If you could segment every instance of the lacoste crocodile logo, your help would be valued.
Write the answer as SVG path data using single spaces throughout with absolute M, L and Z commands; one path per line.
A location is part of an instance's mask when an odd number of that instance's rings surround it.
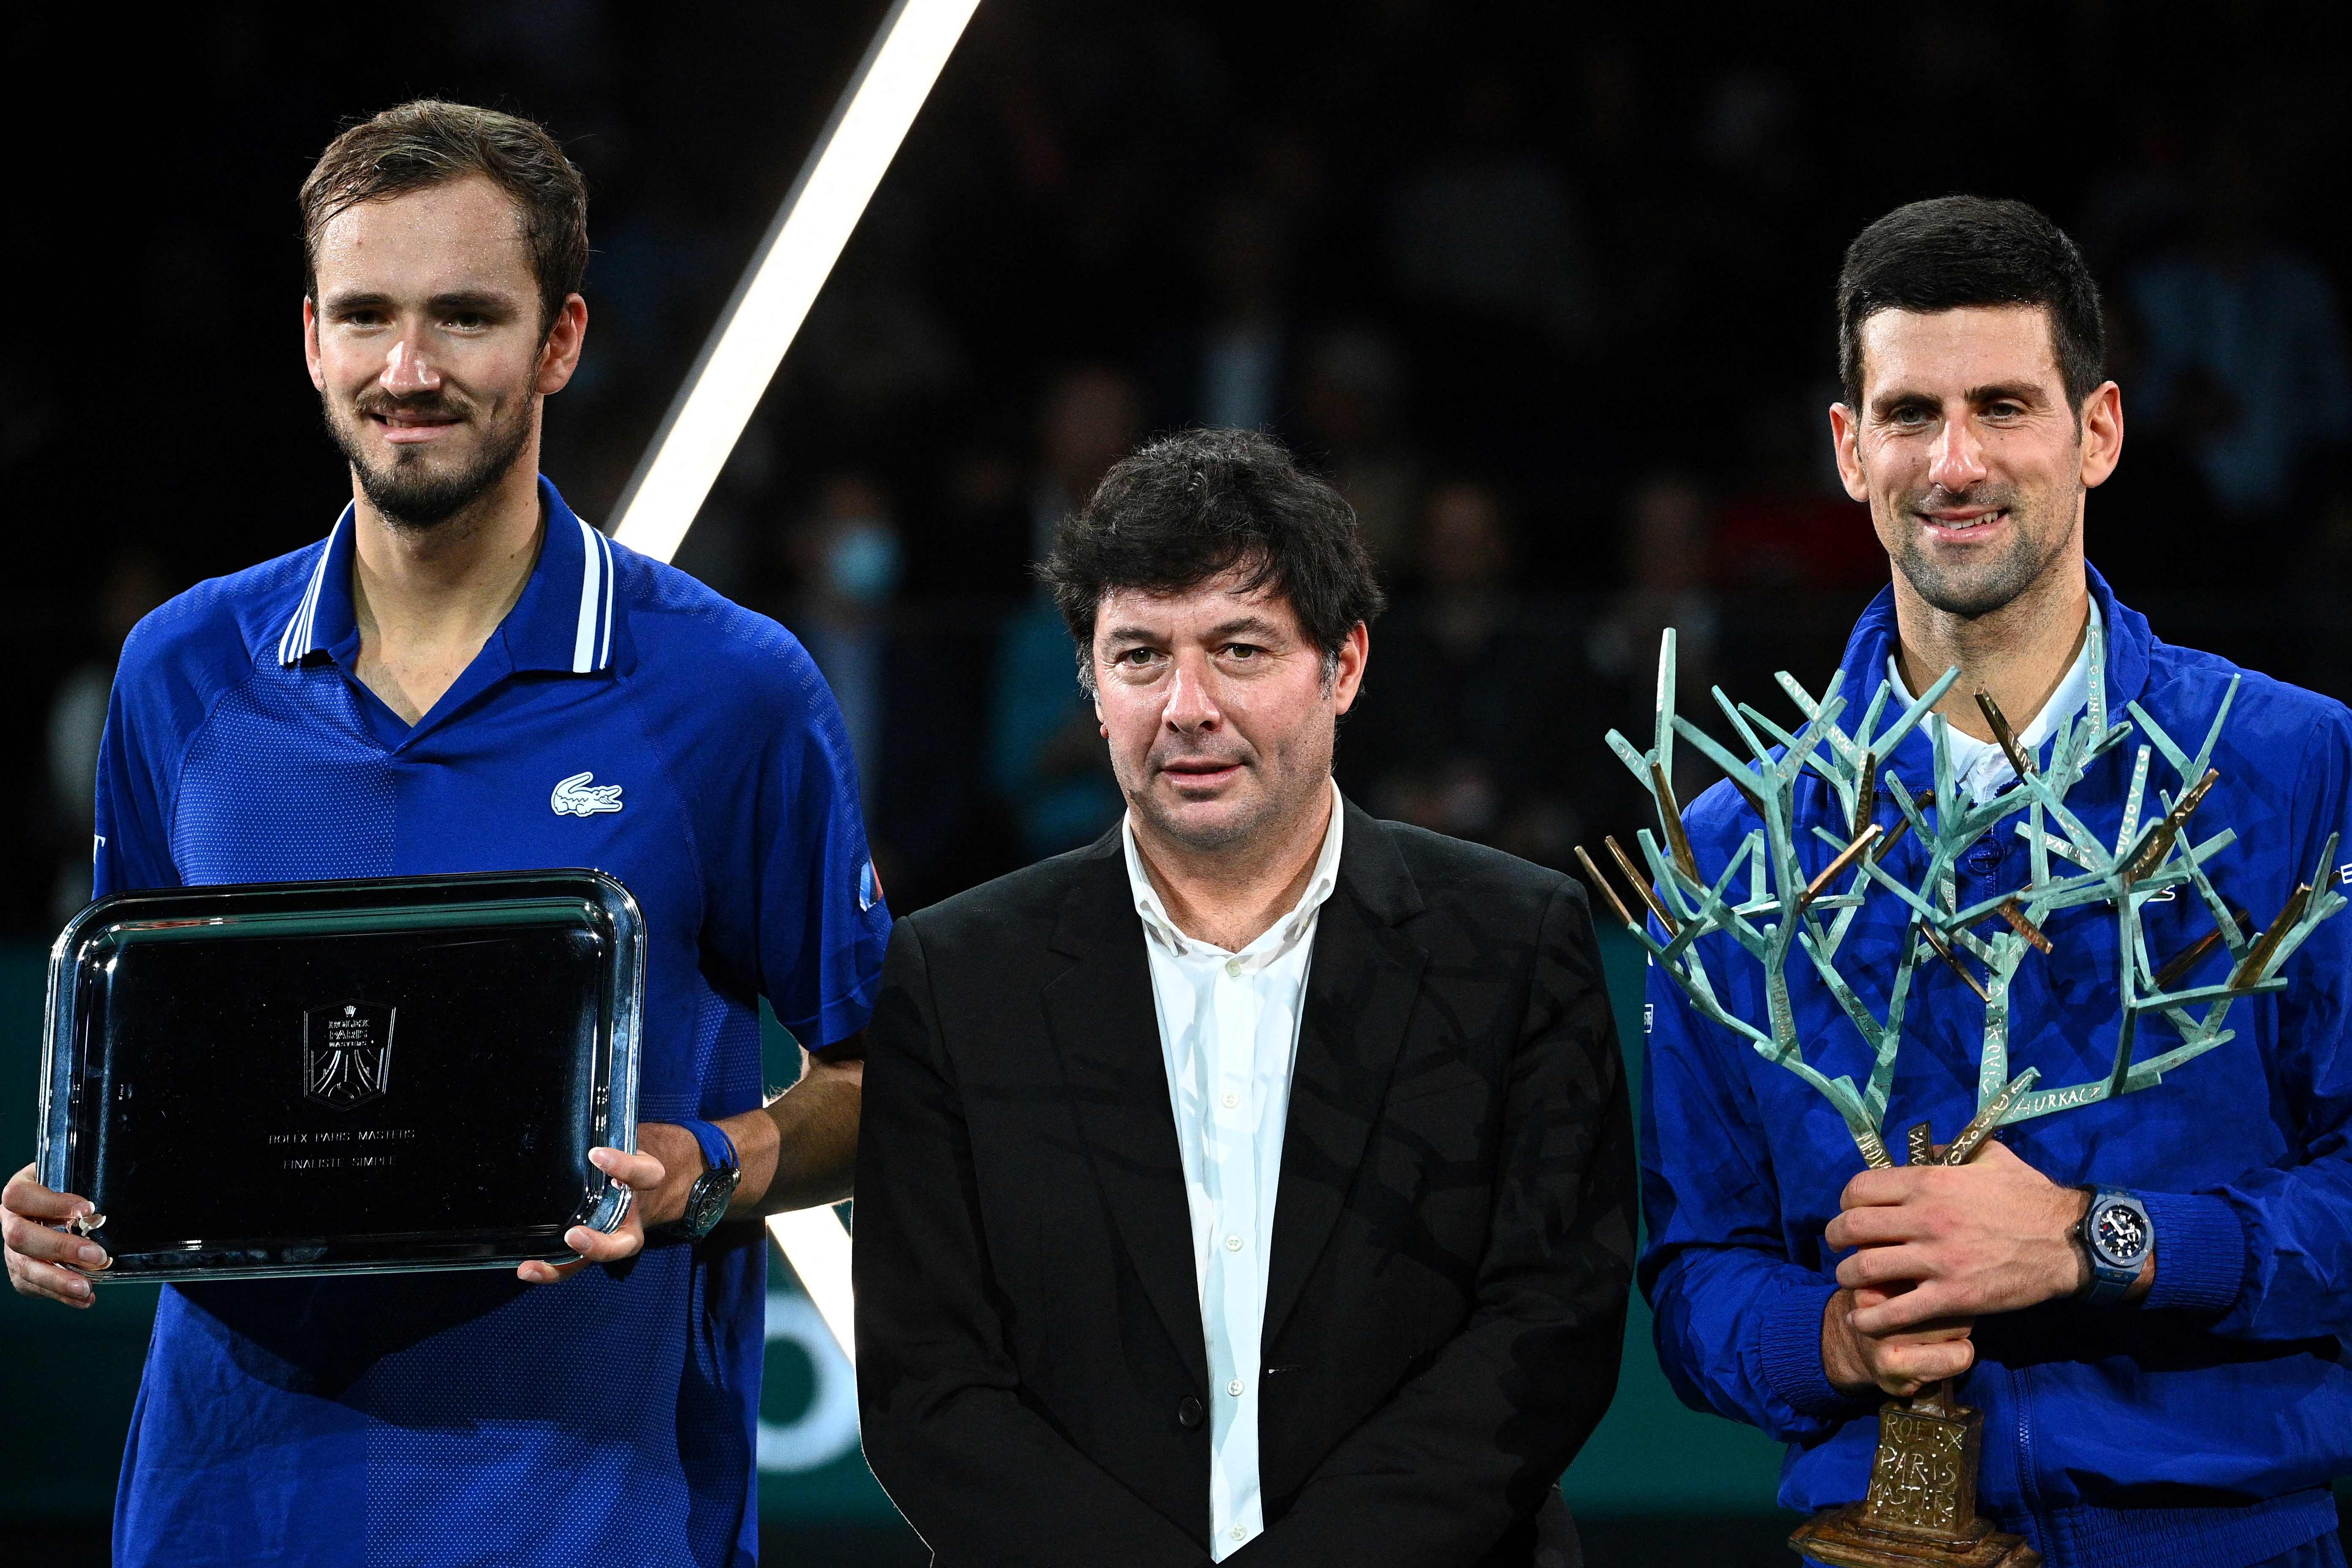
M 619 784 L 593 785 L 593 772 L 583 772 L 561 780 L 554 787 L 550 798 L 551 806 L 555 815 L 586 817 L 596 814 L 616 813 L 625 808 L 620 798 L 624 786 Z

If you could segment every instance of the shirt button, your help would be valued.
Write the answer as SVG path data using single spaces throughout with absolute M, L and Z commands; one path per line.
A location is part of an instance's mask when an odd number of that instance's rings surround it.
M 1243 1394 L 1244 1385 L 1240 1378 L 1234 1378 L 1229 1382 L 1226 1387 L 1226 1391 L 1230 1396 L 1238 1397 Z
M 1231 1235 L 1225 1240 L 1225 1247 L 1228 1251 L 1234 1252 L 1241 1250 L 1244 1245 L 1243 1238 L 1237 1235 Z
M 1236 1092 L 1228 1091 L 1222 1096 L 1222 1103 L 1224 1108 L 1230 1110 L 1237 1108 L 1240 1102 L 1240 1098 Z
M 1236 958 L 1228 960 L 1224 966 L 1226 975 L 1233 977 L 1238 977 L 1242 972 L 1242 965 L 1240 961 Z
M 1233 1541 L 1239 1542 L 1246 1540 L 1248 1533 L 1246 1526 L 1235 1525 L 1231 1528 L 1230 1536 Z

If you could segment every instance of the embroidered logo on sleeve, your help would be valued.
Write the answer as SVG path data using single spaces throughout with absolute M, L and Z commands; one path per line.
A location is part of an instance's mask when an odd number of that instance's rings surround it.
M 593 785 L 593 772 L 583 772 L 563 779 L 555 785 L 550 798 L 551 807 L 557 816 L 568 815 L 584 817 L 598 814 L 617 813 L 623 809 L 621 796 L 624 786 L 619 784 Z
M 861 868 L 858 893 L 858 909 L 861 913 L 867 911 L 883 898 L 882 885 L 873 860 L 869 858 Z

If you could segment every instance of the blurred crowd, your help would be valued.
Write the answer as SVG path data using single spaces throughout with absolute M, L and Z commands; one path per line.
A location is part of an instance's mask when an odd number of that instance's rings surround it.
M 1836 395 L 1829 288 L 1846 237 L 1897 202 L 1962 188 L 2037 201 L 2076 235 L 2105 283 L 2130 436 L 2121 473 L 2091 504 L 2090 557 L 2165 633 L 2340 694 L 2352 694 L 2352 655 L 2334 606 L 2352 575 L 2352 389 L 2342 315 L 2352 251 L 2334 195 L 2351 150 L 2337 21 L 2325 6 L 2054 5 L 2019 14 L 1828 5 L 1801 28 L 1749 8 L 1670 7 L 1596 25 L 1584 8 L 1414 0 L 1273 7 L 1153 0 L 987 0 L 680 554 L 678 564 L 793 629 L 825 671 L 849 723 L 885 884 L 904 909 L 1096 836 L 1121 809 L 1063 631 L 1027 570 L 1108 466 L 1150 432 L 1197 423 L 1274 429 L 1349 497 L 1391 590 L 1361 704 L 1342 728 L 1341 784 L 1377 811 L 1564 866 L 1573 844 L 1638 826 L 1641 795 L 1600 736 L 1646 728 L 1660 630 L 1679 628 L 1685 690 L 1713 683 L 1770 709 L 1774 668 L 1817 683 L 1887 566 L 1830 462 L 1825 409 Z M 319 77 L 347 37 L 286 37 L 257 9 L 224 8 L 185 51 L 186 125 L 222 163 L 130 234 L 129 298 L 215 357 L 214 386 L 275 433 L 234 472 L 166 431 L 109 480 L 174 496 L 52 547 L 68 594 L 28 622 L 49 764 L 28 790 L 16 931 L 49 930 L 84 894 L 89 764 L 113 650 L 136 616 L 185 581 L 293 548 L 324 531 L 341 493 L 294 354 L 294 184 L 339 121 L 424 89 L 537 114 L 563 137 L 592 183 L 591 329 L 582 374 L 550 407 L 544 467 L 583 516 L 606 515 L 882 7 L 628 7 L 590 0 L 487 0 L 443 8 L 418 60 Z M 110 456 L 37 342 L 2 360 L 11 483 L 61 499 Z

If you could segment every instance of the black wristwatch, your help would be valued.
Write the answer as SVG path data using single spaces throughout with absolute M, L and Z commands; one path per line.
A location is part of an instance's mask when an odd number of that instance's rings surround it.
M 727 1133 L 711 1122 L 688 1119 L 678 1122 L 695 1136 L 706 1163 L 706 1170 L 697 1178 L 688 1195 L 684 1212 L 669 1228 L 675 1233 L 696 1240 L 706 1236 L 723 1219 L 741 1175 L 737 1152 Z
M 2124 1190 L 2093 1186 L 2083 1189 L 2091 1194 L 2089 1205 L 2072 1235 L 2089 1264 L 2090 1279 L 2077 1298 L 2097 1307 L 2120 1303 L 2137 1281 L 2155 1240 L 2152 1221 L 2141 1201 Z

